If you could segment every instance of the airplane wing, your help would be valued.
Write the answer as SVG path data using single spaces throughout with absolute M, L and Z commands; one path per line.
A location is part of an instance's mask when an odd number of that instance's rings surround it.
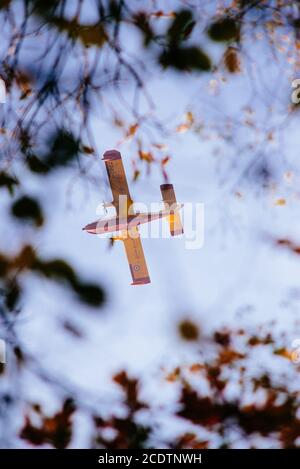
M 128 212 L 130 206 L 133 202 L 130 194 L 126 176 L 120 152 L 113 150 L 106 151 L 103 156 L 103 159 L 105 163 L 108 176 L 113 196 L 113 204 L 116 208 L 118 216 L 126 216 Z M 124 195 L 124 205 L 120 206 L 119 201 L 120 203 L 119 197 Z
M 124 244 L 127 257 L 133 281 L 132 285 L 137 285 L 151 283 L 141 241 L 137 227 L 132 227 L 128 233 L 127 237 L 123 239 Z

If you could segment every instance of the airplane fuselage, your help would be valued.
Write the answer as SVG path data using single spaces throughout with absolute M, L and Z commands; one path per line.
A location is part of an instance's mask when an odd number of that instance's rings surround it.
M 154 213 L 140 213 L 132 215 L 128 215 L 127 217 L 114 217 L 106 219 L 101 219 L 85 226 L 83 229 L 89 233 L 94 234 L 102 234 L 110 232 L 116 232 L 130 229 L 138 226 L 142 224 L 148 223 L 168 216 L 172 216 L 169 211 L 162 211 Z

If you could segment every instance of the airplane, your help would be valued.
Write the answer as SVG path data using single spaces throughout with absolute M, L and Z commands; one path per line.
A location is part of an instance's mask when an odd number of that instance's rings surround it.
M 138 226 L 162 218 L 168 219 L 171 236 L 177 236 L 183 233 L 183 228 L 178 211 L 184 206 L 181 204 L 177 204 L 175 193 L 172 184 L 161 184 L 160 188 L 164 204 L 164 210 L 153 213 L 139 213 L 134 211 L 134 203 L 131 197 L 123 164 L 120 152 L 116 150 L 109 150 L 104 153 L 102 160 L 104 160 L 113 197 L 113 202 L 103 204 L 105 208 L 111 206 L 115 207 L 116 211 L 116 216 L 98 220 L 85 226 L 83 230 L 92 234 L 102 234 L 110 232 L 116 232 L 120 233 L 112 238 L 115 240 L 119 240 L 123 241 L 131 274 L 132 278 L 132 285 L 140 285 L 152 283 L 151 282 L 139 233 Z

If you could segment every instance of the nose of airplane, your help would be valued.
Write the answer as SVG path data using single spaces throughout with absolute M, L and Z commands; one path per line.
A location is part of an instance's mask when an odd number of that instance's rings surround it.
M 90 233 L 96 233 L 98 222 L 98 221 L 91 223 L 86 225 L 86 226 L 81 229 L 84 231 L 86 231 Z

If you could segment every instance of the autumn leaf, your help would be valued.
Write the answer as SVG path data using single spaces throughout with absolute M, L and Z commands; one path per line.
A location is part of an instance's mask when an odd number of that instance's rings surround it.
M 168 148 L 169 147 L 165 144 L 157 143 L 153 143 L 152 146 L 159 150 L 167 150 Z
M 14 187 L 19 185 L 19 181 L 13 176 L 9 174 L 6 172 L 2 171 L 1 173 L 0 171 L 0 188 L 2 187 L 6 187 L 11 196 L 12 194 L 13 196 L 14 188 Z
M 218 360 L 221 365 L 227 364 L 231 364 L 233 362 L 237 360 L 241 360 L 241 359 L 245 358 L 245 355 L 240 353 L 232 348 L 226 347 L 221 350 Z
M 39 158 L 35 155 L 33 154 L 29 154 L 26 158 L 25 162 L 31 172 L 36 173 L 41 175 L 46 174 L 49 172 L 50 168 Z
M 190 365 L 189 369 L 192 373 L 196 373 L 203 370 L 204 366 L 204 365 L 199 363 L 195 363 L 191 365 Z
M 280 198 L 275 201 L 275 205 L 279 206 L 283 206 L 286 205 L 286 200 L 284 198 Z
M 22 93 L 20 98 L 21 100 L 25 99 L 30 95 L 32 91 L 32 87 L 31 83 L 32 79 L 28 74 L 19 70 L 17 74 L 16 75 L 16 82 Z
M 94 148 L 90 147 L 86 145 L 83 145 L 82 147 L 82 151 L 87 154 L 90 155 L 95 153 L 95 152 Z
M 241 70 L 241 65 L 238 51 L 236 48 L 232 47 L 228 47 L 225 52 L 224 55 L 224 63 L 227 70 L 231 73 L 239 73 Z
M 72 133 L 65 129 L 61 128 L 56 131 L 49 139 L 48 143 L 49 149 L 46 155 L 44 155 L 43 160 L 44 164 L 48 166 L 50 170 L 67 166 L 77 157 L 80 150 L 80 142 Z
M 222 346 L 227 347 L 230 345 L 231 339 L 231 335 L 229 331 L 227 330 L 219 330 L 214 333 L 214 341 L 218 344 Z
M 194 123 L 195 119 L 194 118 L 193 112 L 189 111 L 185 113 L 184 118 L 184 122 L 180 124 L 176 127 L 176 132 L 179 133 L 183 133 L 190 129 Z
M 180 335 L 184 340 L 189 341 L 196 341 L 199 337 L 199 329 L 197 325 L 190 320 L 186 319 L 186 320 L 181 321 L 178 326 L 178 330 Z
M 151 16 L 155 18 L 166 18 L 175 17 L 175 12 L 173 11 L 167 12 L 161 11 L 163 10 L 160 10 L 150 13 L 150 17 Z
M 142 408 L 148 407 L 147 405 L 139 400 L 139 393 L 138 380 L 129 378 L 125 371 L 121 371 L 121 372 L 114 376 L 113 380 L 123 389 L 125 396 L 125 402 L 132 413 Z
M 300 245 L 298 245 L 290 240 L 286 239 L 279 239 L 276 241 L 277 245 L 286 247 L 296 254 L 299 255 L 300 255 Z
M 203 50 L 198 47 L 194 46 L 188 47 L 177 46 L 165 49 L 159 56 L 159 63 L 165 68 L 171 67 L 181 71 L 193 71 L 191 70 L 207 72 L 211 69 L 211 62 L 209 57 Z
M 61 259 L 44 260 L 40 258 L 36 258 L 32 266 L 32 270 L 40 275 L 52 280 L 60 284 L 64 284 L 73 290 L 73 292 L 77 295 L 78 299 L 90 307 L 97 308 L 103 305 L 105 301 L 105 293 L 103 289 L 100 285 L 84 281 L 78 276 L 73 268 L 65 260 Z
M 161 161 L 162 166 L 165 166 L 170 160 L 170 156 L 165 156 L 167 157 L 164 157 Z
M 20 437 L 35 445 L 39 446 L 46 443 L 51 444 L 54 448 L 63 449 L 67 447 L 71 440 L 73 432 L 72 425 L 72 417 L 76 409 L 76 408 L 72 399 L 66 399 L 61 410 L 52 417 L 43 417 L 42 422 L 40 426 L 35 426 L 27 415 L 25 418 L 25 423 L 20 433 Z
M 31 222 L 37 227 L 41 227 L 44 221 L 44 216 L 39 201 L 31 197 L 27 196 L 22 196 L 13 203 L 11 210 L 12 215 L 21 221 L 26 222 Z
M 170 382 L 174 382 L 178 380 L 180 376 L 181 372 L 180 368 L 178 367 L 175 368 L 175 369 L 166 376 L 166 380 Z
M 199 439 L 195 434 L 191 433 L 186 433 L 180 437 L 175 441 L 174 446 L 172 445 L 173 448 L 180 449 L 207 449 L 209 445 L 209 441 L 207 440 L 199 440 Z
M 186 123 L 182 124 L 181 124 L 176 127 L 176 132 L 180 133 L 184 133 L 188 130 L 190 126 Z
M 7 9 L 9 7 L 12 0 L 1 0 L 0 5 L 0 9 Z
M 128 417 L 122 418 L 114 417 L 108 420 L 105 420 L 98 416 L 93 417 L 96 428 L 99 432 L 95 439 L 93 446 L 114 450 L 123 449 L 134 449 L 145 448 L 151 432 L 151 428 L 136 423 L 132 414 L 129 414 Z M 113 439 L 109 436 L 107 437 L 103 430 L 112 430 L 113 434 Z
M 93 24 L 80 24 L 76 19 L 68 20 L 62 17 L 51 16 L 47 14 L 46 17 L 47 23 L 56 28 L 61 32 L 66 33 L 68 37 L 72 40 L 78 40 L 86 47 L 93 46 L 102 47 L 107 40 L 107 36 L 102 24 L 103 23 L 98 22 Z
M 248 341 L 248 345 L 252 347 L 254 347 L 260 345 L 264 345 L 273 344 L 274 342 L 274 340 L 269 333 L 264 337 L 259 337 L 255 335 L 251 336 Z
M 291 360 L 292 356 L 292 353 L 285 348 L 283 348 L 285 347 L 274 350 L 274 354 L 277 355 L 278 355 L 289 360 Z
M 141 173 L 140 172 L 138 169 L 135 169 L 133 175 L 133 182 L 137 181 L 140 176 Z
M 208 34 L 211 39 L 215 41 L 221 41 L 239 40 L 240 34 L 240 27 L 237 21 L 232 18 L 224 17 L 211 24 L 208 30 Z
M 134 123 L 129 127 L 125 133 L 125 134 L 124 138 L 119 141 L 118 144 L 121 144 L 127 141 L 133 140 L 132 139 L 135 135 L 139 127 L 139 125 L 138 123 Z
M 195 22 L 193 18 L 193 14 L 192 10 L 184 9 L 176 12 L 174 19 L 169 29 L 167 34 L 169 42 L 174 45 L 174 44 L 178 44 L 182 41 L 186 40 L 190 35 L 195 25 Z
M 137 123 L 133 124 L 129 127 L 129 128 L 126 134 L 126 137 L 132 137 L 134 136 L 136 132 L 139 127 L 139 124 Z
M 143 33 L 144 39 L 144 46 L 148 46 L 151 41 L 154 37 L 154 33 L 153 31 L 146 13 L 142 12 L 137 12 L 133 17 L 133 24 Z
M 181 410 L 179 410 L 178 415 L 196 424 L 200 424 L 209 427 L 216 424 L 220 422 L 222 417 L 222 409 L 219 405 L 215 405 L 209 397 L 203 397 L 199 396 L 196 392 L 187 385 L 185 385 L 182 390 L 180 401 L 181 406 Z
M 155 160 L 151 152 L 148 151 L 148 152 L 141 150 L 139 150 L 139 155 L 140 159 L 147 162 L 147 163 L 151 163 Z

